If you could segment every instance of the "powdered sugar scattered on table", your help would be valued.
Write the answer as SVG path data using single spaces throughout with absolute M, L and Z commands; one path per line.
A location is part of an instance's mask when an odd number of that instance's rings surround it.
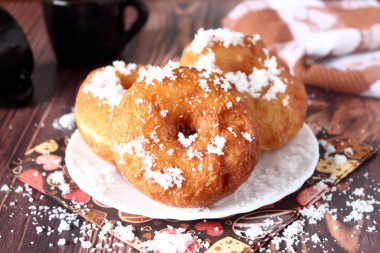
M 368 172 L 353 175 L 333 188 L 312 208 L 318 212 L 304 211 L 304 216 L 287 226 L 284 231 L 273 238 L 269 244 L 260 248 L 258 252 L 272 252 L 274 247 L 278 252 L 299 252 L 303 249 L 312 250 L 318 252 L 338 252 L 341 248 L 339 239 L 334 234 L 340 232 L 351 238 L 369 236 L 373 233 L 378 233 L 379 227 L 377 220 L 380 204 L 378 200 L 380 189 L 380 183 L 373 180 Z M 20 186 L 16 181 L 16 186 L 4 184 L 0 187 L 0 196 L 13 192 L 13 196 L 5 199 L 0 215 L 6 215 L 17 210 L 18 216 L 12 217 L 18 219 L 22 215 L 30 216 L 35 227 L 37 236 L 43 236 L 43 240 L 47 241 L 50 247 L 57 247 L 59 239 L 63 245 L 64 238 L 66 245 L 78 243 L 89 246 L 90 252 L 103 249 L 107 251 L 118 252 L 124 252 L 127 246 L 106 233 L 114 227 L 111 223 L 106 221 L 101 231 L 97 232 L 98 228 L 86 221 L 82 223 L 78 215 L 62 207 L 41 205 L 50 198 L 43 198 L 44 194 L 36 198 L 36 191 L 31 189 L 28 185 Z M 49 235 L 58 234 L 58 225 L 61 220 L 70 225 L 70 231 L 62 230 L 61 239 Z M 14 236 L 22 232 L 12 229 L 6 231 L 10 235 L 4 234 L 0 235 L 0 239 L 6 240 L 9 236 Z M 330 232 L 315 230 L 322 228 L 318 224 L 326 222 L 333 225 Z M 347 199 L 346 205 L 336 208 L 330 207 L 336 205 L 337 198 Z M 31 199 L 29 208 L 20 205 L 21 198 Z M 93 245 L 91 235 L 97 233 L 99 243 Z M 365 252 L 369 248 L 360 241 L 358 246 Z M 314 187 L 320 189 L 325 188 L 325 184 L 321 183 Z M 374 196 L 368 194 L 365 189 L 372 189 Z M 126 234 L 135 238 L 134 230 Z M 363 180 L 367 182 L 365 188 L 360 186 Z M 261 233 L 252 229 L 252 236 Z M 264 224 L 270 225 L 272 220 L 268 219 Z M 153 239 L 145 243 L 153 246 Z M 86 205 L 75 204 L 86 210 Z M 312 221 L 310 224 L 310 219 L 315 220 L 316 224 Z M 205 247 L 207 243 L 202 242 Z M 333 249 L 334 245 L 338 247 Z
M 37 240 L 45 240 L 49 242 L 49 247 L 54 249 L 50 251 L 57 251 L 56 246 L 70 245 L 79 243 L 84 249 L 89 249 L 89 253 L 101 250 L 105 252 L 126 252 L 127 245 L 109 234 L 112 229 L 119 237 L 128 242 L 138 239 L 135 234 L 135 228 L 130 225 L 123 226 L 119 220 L 113 225 L 111 221 L 105 220 L 102 229 L 87 221 L 82 222 L 80 216 L 63 207 L 41 205 L 41 201 L 44 195 L 40 195 L 40 199 L 32 199 L 35 194 L 30 186 L 24 183 L 24 187 L 20 186 L 15 187 L 4 184 L 0 188 L 2 192 L 16 193 L 16 199 L 10 203 L 4 202 L 2 208 L 2 215 L 8 211 L 17 211 L 18 214 L 17 219 L 23 216 L 31 217 L 31 225 L 35 227 L 37 235 L 42 237 Z M 168 233 L 158 233 L 154 239 L 145 241 L 142 246 L 148 250 L 169 249 L 168 247 L 175 252 L 180 252 L 184 245 L 189 245 L 196 242 L 199 247 L 206 249 L 210 246 L 208 242 L 204 242 L 196 236 L 189 233 L 182 228 L 174 228 L 168 226 L 168 229 L 178 232 L 169 236 Z M 21 197 L 29 199 L 31 198 L 34 203 L 25 209 L 18 203 Z M 84 212 L 89 211 L 87 204 L 77 203 L 73 200 L 69 203 Z M 92 237 L 96 233 L 98 243 L 94 245 Z M 12 229 L 9 232 L 12 237 L 16 235 L 16 231 Z M 53 222 L 60 225 L 55 227 L 48 224 Z M 31 241 L 30 244 L 35 244 L 37 241 Z M 4 235 L 0 235 L 0 240 L 3 236 Z M 164 253 L 169 251 L 160 251 Z
M 370 233 L 377 233 L 378 222 L 369 215 L 379 210 L 380 202 L 373 196 L 366 194 L 363 187 L 354 188 L 349 186 L 354 181 L 352 177 L 345 182 L 331 188 L 330 192 L 322 194 L 322 199 L 315 204 L 307 208 L 300 210 L 301 217 L 288 226 L 283 232 L 277 235 L 271 240 L 270 244 L 260 248 L 259 252 L 272 252 L 271 248 L 273 244 L 276 250 L 284 249 L 288 252 L 298 252 L 300 248 L 299 244 L 302 240 L 303 248 L 310 246 L 318 252 L 337 252 L 340 248 L 342 242 L 346 243 L 342 237 L 342 232 L 347 237 L 352 238 L 359 237 L 361 230 Z M 306 225 L 308 230 L 315 231 L 312 226 L 317 226 L 322 222 L 327 222 L 329 227 L 331 224 L 333 232 L 330 231 L 331 235 L 327 238 L 322 237 L 321 233 L 310 233 L 306 230 Z M 347 199 L 346 205 L 336 208 L 331 208 L 330 204 L 334 204 L 334 198 L 338 198 L 341 195 Z M 364 178 L 368 178 L 368 171 L 362 175 L 358 174 L 355 181 L 360 181 Z M 339 241 L 338 249 L 331 248 L 332 243 L 328 240 Z M 369 188 L 379 189 L 380 183 L 377 182 L 375 186 L 370 183 Z M 328 187 L 322 181 L 317 187 Z M 368 247 L 362 248 L 359 241 L 358 248 L 363 250 Z M 323 245 L 328 242 L 328 246 Z
M 289 225 L 282 233 L 273 238 L 270 244 L 260 248 L 258 252 L 272 252 L 274 247 L 281 252 L 299 252 L 303 249 L 313 249 L 317 252 L 338 252 L 341 246 L 338 238 L 333 236 L 338 232 L 352 238 L 372 237 L 371 233 L 378 233 L 379 226 L 377 221 L 380 203 L 378 199 L 380 191 L 380 183 L 373 180 L 369 172 L 361 173 L 359 169 L 359 173 L 354 174 L 322 196 L 321 200 L 313 208 L 322 212 L 313 212 L 305 211 L 303 217 Z M 25 215 L 31 217 L 32 224 L 35 228 L 37 236 L 42 236 L 48 243 L 49 247 L 56 247 L 59 241 L 55 236 L 49 238 L 50 235 L 59 233 L 58 225 L 62 219 L 71 226 L 69 231 L 62 230 L 61 239 L 65 239 L 66 245 L 80 243 L 90 247 L 90 252 L 103 249 L 107 251 L 115 252 L 119 250 L 125 251 L 126 245 L 117 241 L 111 242 L 115 238 L 105 234 L 112 228 L 107 221 L 102 231 L 96 232 L 97 228 L 92 224 L 82 223 L 78 215 L 62 207 L 42 205 L 42 199 L 45 203 L 49 198 L 42 198 L 46 195 L 36 195 L 37 191 L 33 190 L 27 185 L 21 186 L 18 181 L 15 185 L 3 184 L 0 188 L 0 195 L 5 197 L 0 215 L 7 215 L 17 211 L 17 216 L 10 215 L 10 219 Z M 23 232 L 20 230 L 12 229 L 0 235 L 0 239 L 6 240 Z M 330 232 L 315 230 L 321 228 L 318 224 L 326 222 L 332 225 Z M 331 208 L 336 206 L 336 198 L 347 199 L 346 204 L 337 208 Z M 31 203 L 28 209 L 20 205 L 22 197 Z M 363 240 L 359 240 L 358 247 L 366 253 L 369 246 L 362 244 Z M 95 244 L 90 243 L 95 239 L 90 236 L 97 233 L 99 243 Z M 85 205 L 75 204 L 84 210 L 88 209 Z M 323 183 L 314 186 L 319 189 L 324 187 Z M 368 194 L 367 189 L 372 189 L 373 195 Z M 35 239 L 29 243 L 38 245 Z M 311 217 L 316 223 L 310 222 Z M 334 250 L 331 246 L 338 246 Z M 314 217 L 323 217 L 319 220 Z M 136 236 L 132 230 L 132 236 Z M 367 183 L 362 186 L 363 181 Z
M 153 240 L 145 244 L 149 250 L 155 250 L 155 252 L 176 253 L 184 253 L 189 252 L 187 249 L 197 242 L 197 238 L 193 236 L 189 233 L 185 233 L 186 229 L 182 228 L 174 229 L 169 225 L 167 230 L 161 232 L 157 232 Z

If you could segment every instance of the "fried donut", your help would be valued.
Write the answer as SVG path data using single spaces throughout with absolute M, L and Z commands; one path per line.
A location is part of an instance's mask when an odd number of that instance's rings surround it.
M 307 96 L 304 86 L 296 77 L 292 75 L 284 62 L 277 57 L 275 53 L 269 51 L 261 40 L 259 35 L 252 36 L 221 29 L 209 30 L 200 29 L 196 35 L 194 40 L 184 49 L 180 61 L 181 65 L 195 66 L 211 70 L 225 75 L 228 80 L 236 85 L 236 88 L 241 92 L 248 106 L 255 116 L 260 133 L 262 143 L 261 147 L 262 151 L 269 151 L 280 147 L 292 139 L 298 132 L 301 128 L 305 119 L 307 107 Z
M 141 192 L 153 199 L 167 205 L 179 207 L 197 207 L 209 205 L 233 193 L 241 184 L 247 180 L 258 161 L 260 153 L 260 139 L 253 115 L 239 97 L 238 91 L 222 76 L 210 71 L 181 66 L 177 63 L 170 62 L 163 68 L 155 67 L 148 70 L 146 77 L 135 83 L 124 95 L 114 114 L 111 130 L 111 137 L 114 147 L 114 159 L 123 176 Z
M 146 71 L 147 67 L 142 65 L 130 64 L 126 64 L 121 61 L 115 61 L 112 66 L 108 66 L 94 70 L 90 73 L 82 84 L 77 94 L 74 112 L 76 124 L 83 138 L 93 151 L 104 160 L 113 160 L 113 155 L 110 136 L 110 129 L 112 113 L 113 109 L 118 105 L 124 93 L 137 79 L 142 71 Z

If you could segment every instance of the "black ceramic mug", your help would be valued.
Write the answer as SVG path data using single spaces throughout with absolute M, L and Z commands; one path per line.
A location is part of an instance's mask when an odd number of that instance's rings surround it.
M 58 60 L 61 64 L 72 66 L 96 64 L 112 60 L 119 54 L 126 43 L 140 30 L 147 20 L 148 12 L 146 7 L 142 0 L 41 0 L 42 5 L 50 40 Z M 128 31 L 126 31 L 124 25 L 125 16 L 124 9 L 128 6 L 133 6 L 137 11 L 137 18 Z
M 26 104 L 31 98 L 33 94 L 33 86 L 30 77 L 34 66 L 32 53 L 27 38 L 19 25 L 7 11 L 0 7 L 0 85 L 0 100 L 1 104 L 22 105 Z

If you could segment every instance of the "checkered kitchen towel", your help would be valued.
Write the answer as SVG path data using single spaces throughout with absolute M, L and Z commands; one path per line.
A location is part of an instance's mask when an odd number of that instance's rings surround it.
M 373 0 L 330 1 L 308 0 L 253 0 L 242 2 L 229 12 L 222 22 L 223 26 L 232 30 L 248 33 L 259 33 L 266 44 L 270 49 L 275 50 L 282 59 L 286 61 L 296 76 L 307 84 L 348 93 L 358 93 L 362 95 L 380 98 L 380 2 Z

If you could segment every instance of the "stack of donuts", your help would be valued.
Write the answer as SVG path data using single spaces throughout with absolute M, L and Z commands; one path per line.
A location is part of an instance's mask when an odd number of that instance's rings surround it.
M 184 50 L 179 63 L 170 61 L 163 67 L 146 65 L 126 64 L 121 61 L 114 62 L 112 66 L 97 69 L 90 73 L 79 89 L 75 106 L 75 118 L 80 133 L 90 148 L 102 159 L 114 161 L 123 176 L 140 191 L 154 200 L 170 206 L 183 207 L 202 207 L 212 204 L 236 191 L 240 185 L 248 179 L 259 159 L 260 153 L 279 148 L 291 140 L 302 127 L 306 112 L 306 94 L 303 84 L 291 75 L 286 65 L 273 53 L 266 49 L 258 34 L 253 36 L 221 29 L 209 30 L 200 29 L 193 40 Z

